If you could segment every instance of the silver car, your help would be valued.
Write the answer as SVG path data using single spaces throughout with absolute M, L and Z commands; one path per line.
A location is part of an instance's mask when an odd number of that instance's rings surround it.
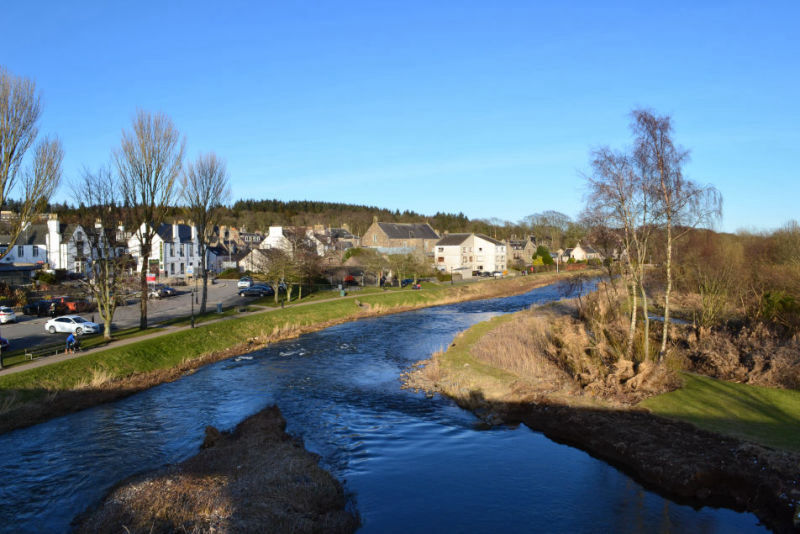
M 15 313 L 13 309 L 9 307 L 4 306 L 0 306 L 0 324 L 5 324 L 11 322 L 17 322 L 17 318 Z
M 78 334 L 100 333 L 102 329 L 99 324 L 87 320 L 77 315 L 67 315 L 48 320 L 44 326 L 46 331 L 50 333 L 64 332 Z

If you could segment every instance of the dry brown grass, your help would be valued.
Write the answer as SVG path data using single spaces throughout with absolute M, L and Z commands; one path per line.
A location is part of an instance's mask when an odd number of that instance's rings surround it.
M 180 464 L 155 473 L 136 477 L 112 491 L 99 508 L 80 518 L 77 532 L 277 532 L 352 532 L 358 527 L 358 519 L 345 510 L 346 497 L 340 484 L 317 464 L 317 457 L 307 452 L 284 432 L 285 422 L 274 405 L 245 420 L 230 435 L 222 434 L 209 426 L 203 450 L 196 456 Z
M 87 389 L 95 389 L 99 388 L 113 379 L 113 374 L 107 370 L 96 367 L 91 370 L 91 376 L 87 377 L 75 384 L 74 389 L 78 390 Z

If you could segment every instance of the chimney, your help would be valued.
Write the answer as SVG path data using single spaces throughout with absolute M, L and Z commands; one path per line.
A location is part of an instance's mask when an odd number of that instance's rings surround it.
M 377 215 L 374 215 L 373 218 L 373 223 L 377 223 L 378 222 L 378 218 Z
M 177 223 L 173 223 L 172 228 L 172 241 L 175 242 L 179 242 L 179 226 Z

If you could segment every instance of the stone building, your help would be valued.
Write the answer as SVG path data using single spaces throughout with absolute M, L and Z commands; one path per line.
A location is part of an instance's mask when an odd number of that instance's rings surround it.
M 376 218 L 361 238 L 361 247 L 376 248 L 380 252 L 387 254 L 414 254 L 420 257 L 430 256 L 436 242 L 441 238 L 428 223 L 390 223 L 378 222 Z

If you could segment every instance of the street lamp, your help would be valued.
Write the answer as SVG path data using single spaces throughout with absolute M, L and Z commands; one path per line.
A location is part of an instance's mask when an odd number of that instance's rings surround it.
M 191 300 L 191 328 L 195 327 L 194 309 L 194 305 L 195 301 L 193 297 Z M 193 294 L 196 293 L 193 289 Z

